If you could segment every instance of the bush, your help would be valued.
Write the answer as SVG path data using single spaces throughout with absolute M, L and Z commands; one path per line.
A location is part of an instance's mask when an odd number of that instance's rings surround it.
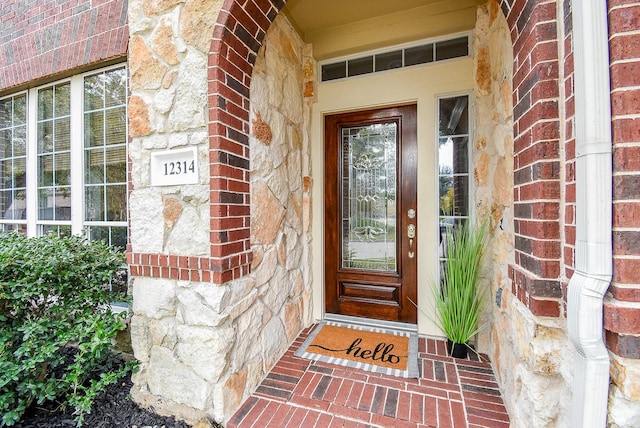
M 124 264 L 123 256 L 100 241 L 89 241 L 80 236 L 62 237 L 51 235 L 28 239 L 19 233 L 0 234 L 0 416 L 0 426 L 13 426 L 30 405 L 58 399 L 63 406 L 72 405 L 78 424 L 82 424 L 83 416 L 90 411 L 93 400 L 101 390 L 133 368 L 131 363 L 104 371 L 98 380 L 86 381 L 93 370 L 99 369 L 110 354 L 112 341 L 117 332 L 125 328 L 124 314 L 114 315 L 108 303 L 125 298 L 109 291 L 109 281 Z M 76 347 L 72 361 L 65 361 L 63 349 L 70 346 Z

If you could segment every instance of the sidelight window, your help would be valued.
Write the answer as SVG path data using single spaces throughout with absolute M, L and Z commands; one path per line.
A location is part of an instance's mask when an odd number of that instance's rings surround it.
M 455 224 L 463 223 L 469 217 L 470 205 L 469 195 L 470 191 L 469 173 L 470 169 L 470 129 L 469 98 L 468 94 L 459 96 L 438 98 L 438 173 L 440 258 L 444 258 L 447 235 Z

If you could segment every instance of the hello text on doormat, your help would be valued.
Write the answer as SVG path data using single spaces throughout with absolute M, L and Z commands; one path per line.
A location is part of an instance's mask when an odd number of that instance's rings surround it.
M 330 325 L 323 325 L 313 341 L 308 345 L 307 352 L 324 355 L 336 358 L 345 359 L 366 364 L 372 364 L 394 369 L 407 370 L 409 340 L 408 336 L 402 336 Z

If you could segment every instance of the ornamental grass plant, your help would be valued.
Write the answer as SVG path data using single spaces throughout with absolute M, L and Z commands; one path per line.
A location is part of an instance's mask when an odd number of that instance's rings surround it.
M 448 339 L 455 344 L 463 344 L 468 346 L 469 341 L 483 328 L 479 324 L 479 319 L 485 302 L 486 290 L 479 288 L 480 273 L 488 235 L 486 222 L 477 228 L 470 220 L 463 223 L 453 226 L 446 235 L 444 255 L 446 259 L 443 264 L 440 281 L 440 287 L 435 287 L 435 297 L 436 315 L 435 320 Z

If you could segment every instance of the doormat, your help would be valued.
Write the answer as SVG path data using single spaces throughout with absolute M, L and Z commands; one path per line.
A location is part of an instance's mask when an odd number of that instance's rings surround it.
M 324 321 L 319 324 L 295 353 L 298 357 L 355 368 L 398 377 L 413 378 L 419 378 L 418 363 L 418 340 L 417 333 L 378 328 L 374 328 Z

